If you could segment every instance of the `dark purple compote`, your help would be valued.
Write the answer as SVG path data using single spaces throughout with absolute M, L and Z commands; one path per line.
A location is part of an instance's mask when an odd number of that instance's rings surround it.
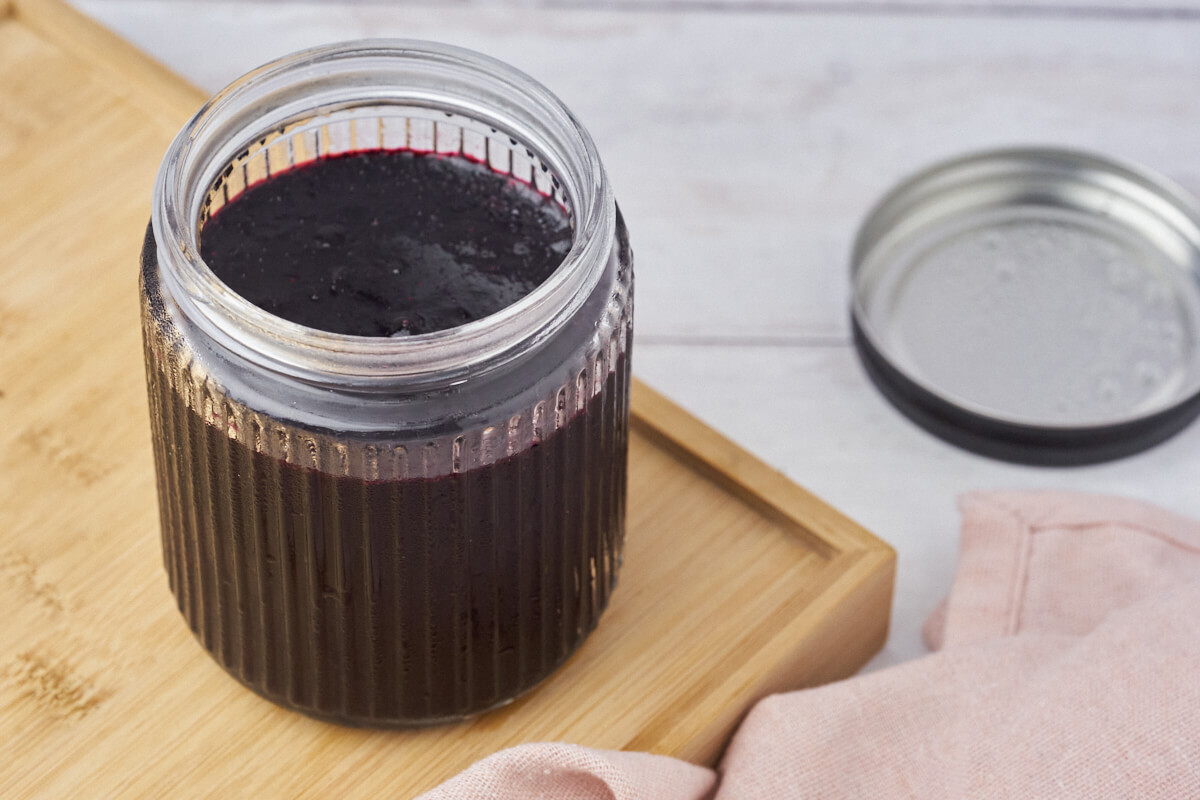
M 174 366 L 167 345 L 150 334 L 147 347 L 166 565 L 179 606 L 206 648 L 245 684 L 276 701 L 322 717 L 362 724 L 424 722 L 464 717 L 510 699 L 544 678 L 587 637 L 607 604 L 623 548 L 628 370 L 624 355 L 569 407 L 553 403 L 555 380 L 575 386 L 575 373 L 551 380 L 549 413 L 560 417 L 522 449 L 479 467 L 437 476 L 382 480 L 306 466 L 273 450 L 271 419 L 229 397 L 219 403 L 194 399 L 210 389 L 179 390 L 189 372 Z M 444 330 L 496 313 L 534 289 L 555 270 L 572 244 L 567 211 L 530 187 L 461 158 L 378 151 L 327 158 L 289 170 L 244 190 L 205 222 L 200 235 L 204 262 L 234 291 L 273 314 L 316 329 L 362 336 L 404 336 Z M 352 444 L 357 433 L 318 432 Z
M 205 223 L 201 237 L 201 256 L 218 277 L 239 295 L 277 316 L 315 329 L 362 336 L 400 336 L 448 329 L 493 314 L 527 295 L 552 273 L 570 249 L 573 234 L 565 209 L 526 184 L 494 173 L 489 167 L 462 158 L 398 151 L 367 151 L 331 157 L 291 169 L 247 189 Z

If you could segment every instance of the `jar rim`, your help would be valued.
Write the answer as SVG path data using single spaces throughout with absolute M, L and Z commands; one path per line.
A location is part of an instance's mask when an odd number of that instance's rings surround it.
M 370 38 L 317 47 L 290 54 L 247 73 L 214 95 L 185 125 L 170 145 L 156 177 L 151 220 L 165 292 L 184 316 L 228 352 L 276 372 L 312 383 L 366 388 L 462 382 L 537 349 L 570 319 L 594 288 L 610 256 L 615 229 L 615 202 L 593 139 L 555 94 L 527 74 L 497 59 L 464 48 L 420 40 Z M 553 164 L 575 214 L 572 247 L 554 272 L 533 291 L 495 313 L 453 328 L 404 337 L 374 337 L 335 333 L 307 327 L 267 312 L 229 289 L 200 257 L 199 239 L 200 204 L 215 175 L 263 131 L 280 129 L 280 122 L 301 110 L 319 116 L 322 108 L 401 104 L 459 110 L 532 148 Z M 399 75 L 412 79 L 409 84 L 395 81 Z M 485 99 L 470 95 L 477 87 Z

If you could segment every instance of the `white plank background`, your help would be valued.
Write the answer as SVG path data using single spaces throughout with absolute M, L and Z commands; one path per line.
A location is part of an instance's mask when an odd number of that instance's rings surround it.
M 217 0 L 76 0 L 77 5 L 207 90 L 214 90 L 261 62 L 311 44 L 367 36 L 397 36 L 441 40 L 481 50 L 517 65 L 550 86 L 583 120 L 598 142 L 633 234 L 638 278 L 638 375 L 894 544 L 901 556 L 891 639 L 872 668 L 919 656 L 921 623 L 950 585 L 956 556 L 958 492 L 991 488 L 1069 488 L 1142 497 L 1184 513 L 1200 515 L 1200 425 L 1147 454 L 1102 466 L 1066 470 L 1015 467 L 957 451 L 915 428 L 887 405 L 867 381 L 848 342 L 847 257 L 855 227 L 874 200 L 898 178 L 936 159 L 980 147 L 1017 143 L 1048 143 L 1084 147 L 1144 162 L 1200 192 L 1200 0 L 1142 3 L 1131 0 L 927 0 L 861 2 L 642 0 L 520 2 L 374 3 L 221 2 Z

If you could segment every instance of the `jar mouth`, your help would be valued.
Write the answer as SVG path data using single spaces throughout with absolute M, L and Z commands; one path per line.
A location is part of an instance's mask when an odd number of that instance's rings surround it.
M 278 373 L 312 383 L 381 388 L 462 382 L 536 350 L 568 321 L 592 292 L 610 256 L 615 228 L 615 203 L 593 140 L 562 102 L 533 78 L 500 61 L 463 48 L 415 40 L 361 40 L 296 52 L 244 75 L 211 98 L 174 138 L 157 174 L 151 223 L 157 243 L 160 275 L 165 291 L 181 314 L 227 352 Z M 355 123 L 364 116 L 405 120 L 406 137 L 397 149 L 447 154 L 453 151 L 440 137 L 442 130 L 461 125 L 476 143 L 485 137 L 485 153 L 503 152 L 510 142 L 512 154 L 507 166 L 488 155 L 492 168 L 529 182 L 564 205 L 572 216 L 573 246 L 555 271 L 533 291 L 493 314 L 453 328 L 399 338 L 359 336 L 312 329 L 262 310 L 227 287 L 200 257 L 199 234 L 218 187 L 237 165 L 244 185 L 270 175 L 271 148 L 294 155 L 307 149 L 308 160 L 360 149 L 391 149 L 385 124 L 372 129 L 366 147 Z M 266 174 L 250 175 L 247 168 L 264 161 Z M 462 134 L 456 152 L 467 154 L 468 134 Z

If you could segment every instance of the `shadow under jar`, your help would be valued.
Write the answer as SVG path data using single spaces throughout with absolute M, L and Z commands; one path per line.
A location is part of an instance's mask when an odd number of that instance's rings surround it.
M 560 101 L 529 77 L 495 60 L 461 49 L 421 42 L 368 41 L 309 50 L 263 66 L 218 93 L 176 137 L 159 171 L 142 262 L 143 331 L 165 566 L 181 612 L 205 648 L 233 675 L 266 698 L 316 716 L 357 724 L 402 725 L 458 719 L 506 703 L 545 678 L 584 641 L 606 606 L 623 556 L 633 266 L 625 229 L 594 145 Z M 255 306 L 220 280 L 199 256 L 205 223 L 260 182 L 346 153 L 396 151 L 484 163 L 505 180 L 524 183 L 561 207 L 571 224 L 570 249 L 557 269 L 531 291 L 495 313 L 444 330 L 399 337 L 338 334 L 297 324 Z

